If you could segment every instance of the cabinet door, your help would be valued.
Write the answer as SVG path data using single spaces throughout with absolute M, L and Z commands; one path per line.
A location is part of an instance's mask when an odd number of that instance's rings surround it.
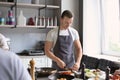
M 35 67 L 39 67 L 37 68 L 42 67 L 51 67 L 52 63 L 51 59 L 47 58 L 49 57 L 43 56 L 20 56 L 24 66 L 27 68 L 28 68 L 30 63 L 29 63 L 32 58 L 34 59 L 35 63 Z

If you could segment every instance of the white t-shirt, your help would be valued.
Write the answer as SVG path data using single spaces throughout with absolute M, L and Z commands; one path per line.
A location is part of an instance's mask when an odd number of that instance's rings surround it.
M 79 38 L 79 35 L 77 31 L 78 30 L 73 29 L 75 28 L 70 27 L 69 28 L 65 30 L 60 30 L 59 36 L 60 35 L 64 36 L 65 34 L 65 36 L 68 35 L 69 35 L 68 29 L 69 29 L 70 32 L 72 37 L 73 41 L 76 40 L 80 39 Z M 48 32 L 46 39 L 46 41 L 49 41 L 54 42 L 53 46 L 53 48 L 55 44 L 57 39 L 58 31 L 58 27 L 54 29 L 52 29 L 52 30 Z

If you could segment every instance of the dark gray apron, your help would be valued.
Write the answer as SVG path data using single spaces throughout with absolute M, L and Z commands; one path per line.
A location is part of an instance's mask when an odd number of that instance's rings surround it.
M 54 55 L 58 57 L 66 63 L 66 67 L 68 68 L 72 67 L 75 62 L 74 56 L 73 51 L 74 53 L 73 48 L 73 40 L 70 32 L 68 29 L 69 35 L 67 36 L 64 35 L 64 36 L 59 35 L 59 31 L 60 31 L 58 28 L 58 35 L 56 43 L 53 49 L 53 51 Z M 56 62 L 52 61 L 52 67 L 58 70 L 62 70 L 63 69 L 59 68 Z

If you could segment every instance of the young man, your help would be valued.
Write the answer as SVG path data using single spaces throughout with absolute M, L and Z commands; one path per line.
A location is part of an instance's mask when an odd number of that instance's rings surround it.
M 0 36 L 0 80 L 32 80 L 27 70 L 27 69 L 24 68 L 22 63 L 20 59 L 15 53 L 8 51 L 9 50 L 9 46 L 7 44 L 6 39 L 1 33 Z
M 72 13 L 68 10 L 66 10 L 62 13 L 60 21 L 60 26 L 54 29 L 49 32 L 48 33 L 47 38 L 46 36 L 45 49 L 45 53 L 48 57 L 52 59 L 52 67 L 58 70 L 64 70 L 64 68 L 70 68 L 77 71 L 79 69 L 82 56 L 82 51 L 81 44 L 79 38 L 78 32 L 74 29 L 71 27 L 70 27 L 73 21 L 73 17 Z M 74 45 L 75 51 L 76 52 L 74 55 L 74 51 L 73 47 Z

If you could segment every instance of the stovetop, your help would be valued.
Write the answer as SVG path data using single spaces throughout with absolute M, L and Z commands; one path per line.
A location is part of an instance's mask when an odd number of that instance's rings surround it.
M 33 56 L 44 55 L 44 51 L 42 50 L 24 50 L 21 52 L 16 54 L 21 55 L 22 55 L 25 56 L 23 55 L 28 56 Z

